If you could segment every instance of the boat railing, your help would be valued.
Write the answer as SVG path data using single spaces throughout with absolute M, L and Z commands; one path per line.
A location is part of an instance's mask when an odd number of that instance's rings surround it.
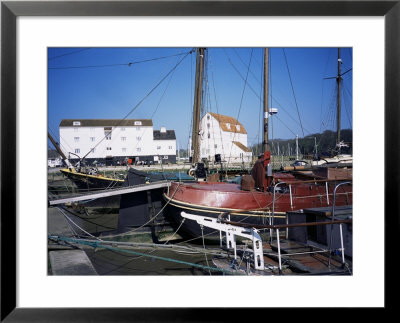
M 306 183 L 312 184 L 316 184 L 317 186 L 320 182 L 321 184 L 325 184 L 325 191 L 327 204 L 328 206 L 330 205 L 329 194 L 329 182 L 341 182 L 335 188 L 335 193 L 337 187 L 344 184 L 345 183 L 350 183 L 352 182 L 344 179 L 327 179 L 325 180 L 314 180 L 285 182 L 286 181 L 280 181 L 274 185 L 273 190 L 273 192 L 272 213 L 270 213 L 270 224 L 273 224 L 273 221 L 275 213 L 275 204 L 277 188 L 280 185 L 287 185 L 289 189 L 290 203 L 291 208 L 293 211 L 293 203 L 295 196 L 293 195 L 293 191 L 292 187 L 297 185 L 308 184 Z M 347 181 L 345 182 L 342 181 Z
M 328 268 L 332 267 L 331 266 L 332 245 L 333 239 L 333 228 L 334 224 L 339 224 L 340 246 L 339 252 L 341 252 L 342 264 L 344 267 L 345 263 L 344 249 L 343 232 L 343 223 L 349 223 L 353 220 L 335 220 L 336 194 L 339 187 L 343 185 L 352 185 L 352 182 L 348 181 L 347 182 L 343 182 L 336 185 L 333 192 L 333 201 L 332 206 L 331 221 L 321 222 L 307 223 L 297 224 L 288 224 L 288 215 L 286 215 L 286 225 L 282 225 L 286 228 L 286 238 L 288 238 L 288 228 L 291 227 L 301 226 L 322 225 L 330 225 L 330 234 L 328 250 L 322 250 L 318 252 L 328 252 L 329 256 L 328 263 Z M 278 254 L 279 264 L 279 269 L 281 273 L 282 267 L 282 260 L 280 244 L 280 237 L 279 226 L 276 226 L 276 234 Z M 303 254 L 301 253 L 288 253 L 284 255 L 286 256 Z M 272 241 L 272 234 L 270 234 L 271 243 Z M 313 251 L 314 254 L 317 251 Z M 270 228 L 270 233 L 272 233 L 271 230 Z
M 335 186 L 333 195 L 332 214 L 332 222 L 335 221 L 335 217 L 336 199 L 336 192 L 339 187 L 343 185 L 352 185 L 352 182 L 348 181 L 349 182 L 342 182 Z M 331 251 L 332 245 L 332 239 L 333 233 L 332 235 L 333 229 L 333 225 L 332 223 L 330 229 L 330 233 L 329 250 Z M 342 222 L 339 226 L 341 243 L 342 249 L 343 247 L 343 233 Z M 344 254 L 343 250 L 341 251 L 342 257 L 342 261 L 344 264 Z M 331 257 L 331 252 L 329 254 L 329 265 L 330 267 Z
M 352 223 L 352 219 L 347 219 L 335 220 L 333 219 L 329 221 L 325 221 L 302 223 L 285 224 L 273 225 L 260 225 L 222 220 L 223 223 L 233 225 L 237 225 L 246 228 L 252 228 L 260 230 L 265 229 L 271 229 L 276 231 L 277 246 L 277 252 L 279 273 L 282 274 L 282 255 L 280 241 L 280 229 L 284 229 L 298 227 L 303 227 L 329 225 L 333 226 L 339 224 L 340 226 L 340 246 L 337 250 L 341 252 L 342 256 L 341 263 L 344 268 L 346 265 L 344 254 L 344 245 L 342 225 L 346 223 Z M 285 252 L 284 257 L 287 257 L 308 254 L 325 253 L 329 253 L 328 269 L 331 265 L 330 259 L 332 252 L 332 244 L 330 244 L 327 249 L 320 248 L 320 250 L 315 250 L 302 252 L 286 253 Z M 331 236 L 332 238 L 332 231 Z
M 332 206 L 331 221 L 294 224 L 288 224 L 288 216 L 286 213 L 286 224 L 278 225 L 274 225 L 275 202 L 276 194 L 276 188 L 280 185 L 287 184 L 289 189 L 291 208 L 293 204 L 293 198 L 291 186 L 294 183 L 288 183 L 283 181 L 274 185 L 273 195 L 273 199 L 272 216 L 270 213 L 270 224 L 263 227 L 270 230 L 270 239 L 271 245 L 273 240 L 273 231 L 275 228 L 276 232 L 277 245 L 279 264 L 279 269 L 281 273 L 282 267 L 282 260 L 280 244 L 280 232 L 279 230 L 284 228 L 286 232 L 285 236 L 287 240 L 288 238 L 289 227 L 311 226 L 322 225 L 330 225 L 330 234 L 328 250 L 322 250 L 319 252 L 328 252 L 329 254 L 328 266 L 330 269 L 331 261 L 332 248 L 333 234 L 333 228 L 334 224 L 339 224 L 340 244 L 341 248 L 340 249 L 342 260 L 342 265 L 345 265 L 343 237 L 343 224 L 351 222 L 351 220 L 335 220 L 335 215 L 336 201 L 337 191 L 340 186 L 347 185 L 352 185 L 352 182 L 350 181 L 343 182 L 336 185 L 333 192 L 333 199 Z M 288 253 L 284 255 L 286 256 L 303 254 L 301 253 Z M 325 182 L 326 188 L 327 200 L 328 198 L 328 181 Z M 314 254 L 316 251 L 313 251 Z

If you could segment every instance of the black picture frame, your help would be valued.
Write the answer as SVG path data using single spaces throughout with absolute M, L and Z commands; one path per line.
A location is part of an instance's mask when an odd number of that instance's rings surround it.
M 385 16 L 385 109 L 384 113 L 385 127 L 385 226 L 385 309 L 391 309 L 393 305 L 389 298 L 390 290 L 395 288 L 398 274 L 391 274 L 389 255 L 395 254 L 395 245 L 389 241 L 399 228 L 399 151 L 400 69 L 400 0 L 390 1 L 386 0 L 332 1 L 333 0 L 305 1 L 250 0 L 246 1 L 193 1 L 1 1 L 1 8 L 1 286 L 1 321 L 8 322 L 77 322 L 94 321 L 98 322 L 159 321 L 185 322 L 190 321 L 226 321 L 237 316 L 242 309 L 192 309 L 180 308 L 178 302 L 175 308 L 88 308 L 16 308 L 16 275 L 16 171 L 15 167 L 16 153 L 16 20 L 18 16 Z M 372 169 L 369 175 L 371 179 L 371 189 L 384 189 L 373 187 L 374 174 Z M 371 162 L 374 154 L 371 146 Z M 273 295 L 271 291 L 265 294 Z

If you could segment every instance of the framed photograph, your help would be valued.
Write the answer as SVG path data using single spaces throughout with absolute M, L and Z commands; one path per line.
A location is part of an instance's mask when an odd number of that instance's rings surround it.
M 1 1 L 1 299 L 1 320 L 7 322 L 50 321 L 54 322 L 95 320 L 104 321 L 186 321 L 229 320 L 245 309 L 320 307 L 360 307 L 389 308 L 391 302 L 388 294 L 390 269 L 388 255 L 395 251 L 389 240 L 398 226 L 398 158 L 400 94 L 398 90 L 400 83 L 400 1 L 268 1 L 166 1 Z M 48 55 L 63 55 L 54 48 L 87 48 L 194 48 L 198 47 L 311 48 L 350 48 L 354 74 L 353 82 L 354 164 L 354 244 L 355 256 L 352 275 L 348 277 L 237 277 L 177 276 L 171 277 L 106 275 L 51 276 L 47 274 L 48 259 L 47 240 L 47 142 L 49 90 Z M 165 152 L 156 159 L 167 162 L 169 157 Z M 321 301 L 320 294 L 331 296 Z M 72 142 L 80 139 L 72 135 Z

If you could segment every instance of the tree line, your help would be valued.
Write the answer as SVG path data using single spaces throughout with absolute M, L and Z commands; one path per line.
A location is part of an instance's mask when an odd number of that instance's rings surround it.
M 322 133 L 317 133 L 308 135 L 303 138 L 298 138 L 298 153 L 302 156 L 309 155 L 313 156 L 317 154 L 321 156 L 332 156 L 337 152 L 336 143 L 336 132 L 329 130 L 327 130 Z M 289 156 L 296 156 L 296 138 L 293 139 L 277 139 L 269 140 L 271 153 L 272 155 Z M 340 151 L 341 154 L 352 154 L 352 129 L 341 130 L 341 141 L 349 147 L 342 147 Z M 262 144 L 260 143 L 251 147 L 254 156 L 256 156 L 262 152 Z

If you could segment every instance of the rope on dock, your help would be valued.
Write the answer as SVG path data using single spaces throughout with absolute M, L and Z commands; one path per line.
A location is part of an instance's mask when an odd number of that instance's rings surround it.
M 102 240 L 94 236 L 82 228 L 77 224 L 70 218 L 68 217 L 62 209 L 63 208 L 58 207 L 59 210 L 64 216 L 67 220 L 78 228 L 83 232 L 89 236 L 96 239 L 101 241 Z M 71 230 L 76 234 L 74 235 L 78 236 L 76 232 L 71 228 Z
M 183 264 L 194 267 L 220 272 L 227 274 L 242 274 L 240 273 L 235 273 L 219 268 L 201 265 L 185 261 L 170 258 L 147 254 L 130 250 L 119 248 L 112 247 L 102 244 L 101 241 L 96 240 L 92 241 L 72 238 L 59 236 L 53 236 L 49 235 L 48 238 L 54 241 L 63 241 L 71 243 L 86 245 L 95 248 L 101 248 L 112 251 L 129 253 L 134 255 L 152 258 L 175 263 Z

